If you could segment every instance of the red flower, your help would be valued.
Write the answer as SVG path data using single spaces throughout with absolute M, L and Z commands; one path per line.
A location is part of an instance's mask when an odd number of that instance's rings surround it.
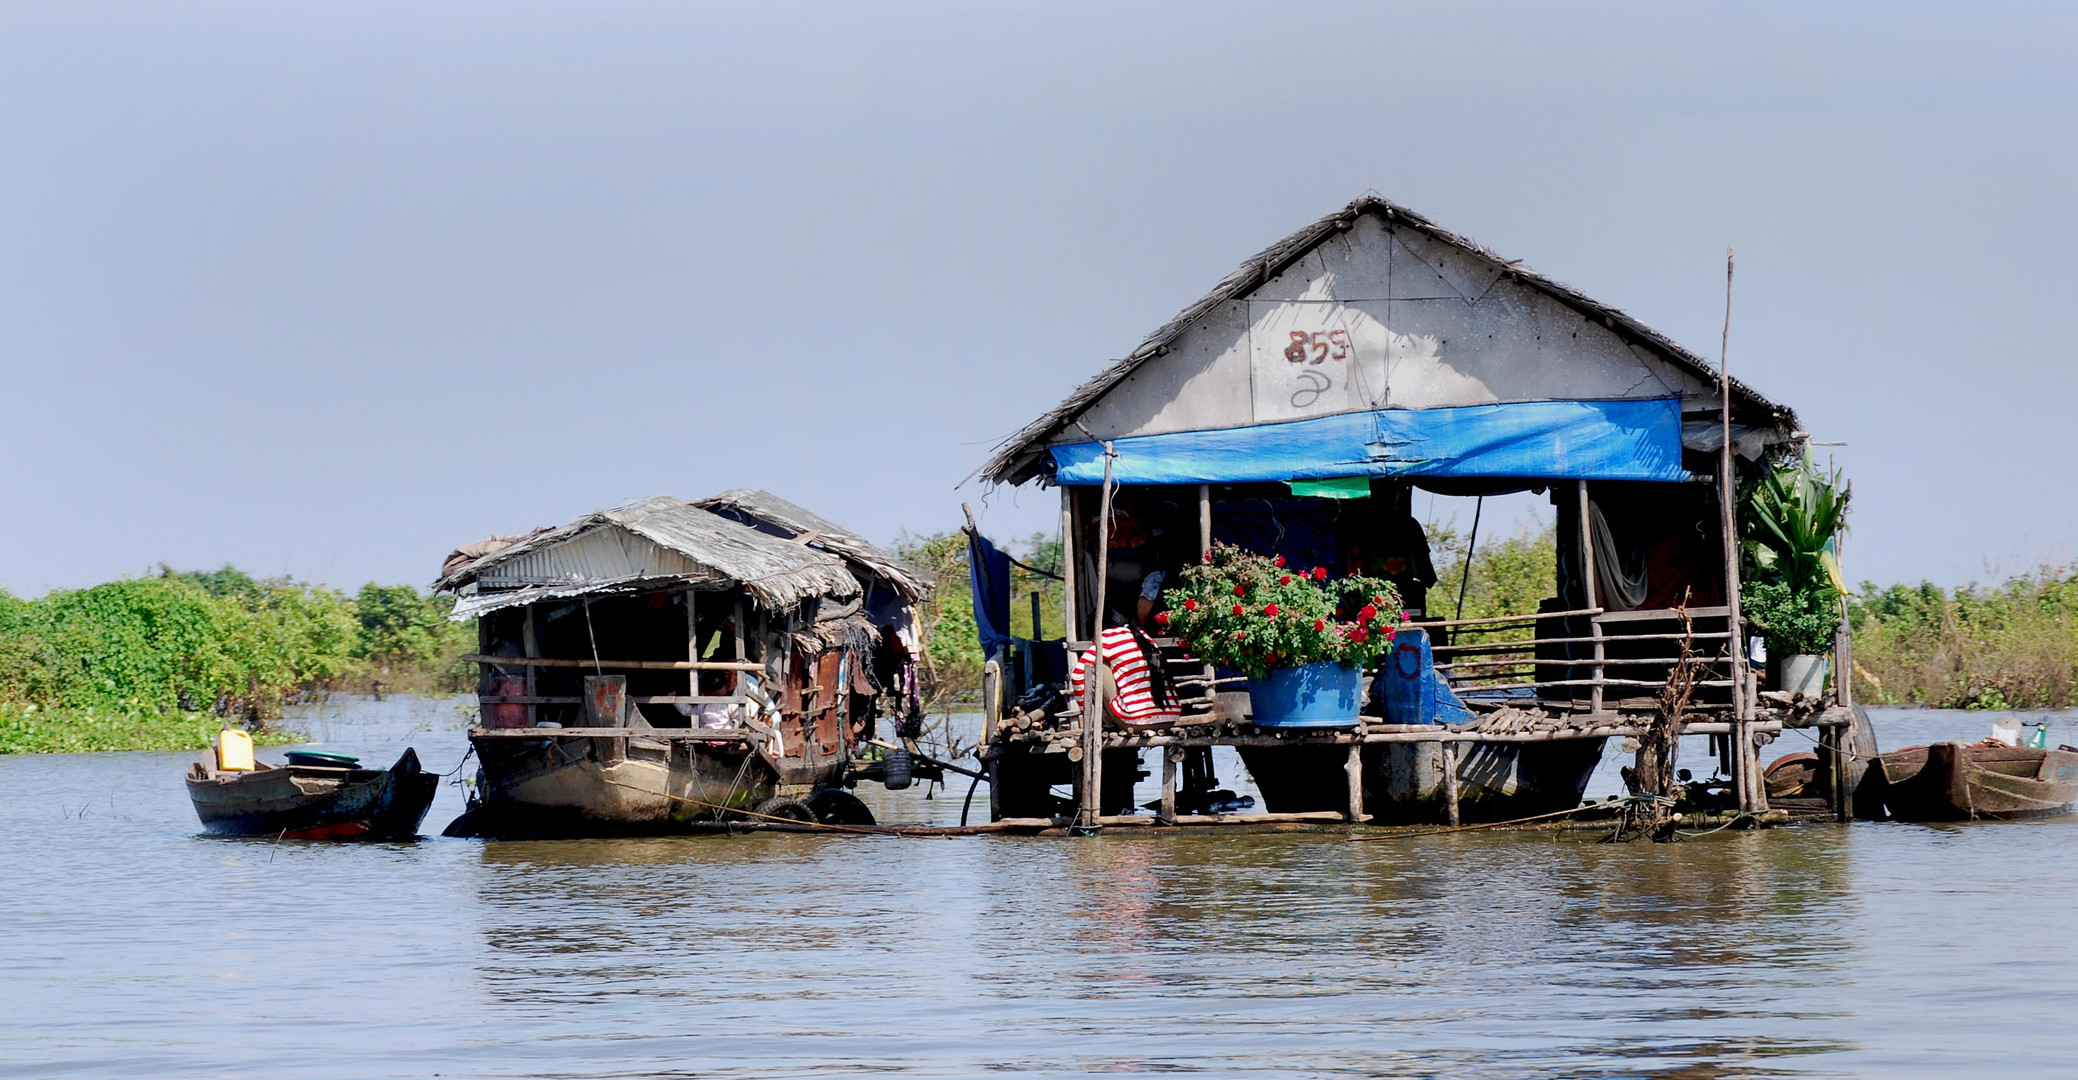
M 1325 620 L 1319 619 L 1314 620 L 1314 628 L 1316 632 L 1324 632 L 1326 628 Z
M 1285 559 L 1281 554 L 1273 557 L 1273 565 L 1282 568 L 1285 564 Z
M 1377 607 L 1367 604 L 1359 612 L 1359 618 L 1365 622 L 1369 622 L 1375 618 L 1377 614 Z
M 1243 615 L 1245 611 L 1244 605 L 1234 604 L 1232 610 L 1232 614 L 1238 616 Z
M 1157 614 L 1155 618 L 1157 625 L 1164 627 L 1168 626 L 1170 622 L 1170 616 L 1168 612 L 1164 611 Z
M 1184 603 L 1184 607 L 1186 611 L 1196 611 L 1199 605 L 1195 599 L 1186 599 Z
M 1281 575 L 1279 581 L 1279 585 L 1289 585 L 1292 581 L 1292 577 L 1289 575 Z
M 1208 548 L 1203 555 L 1203 561 L 1208 564 L 1212 562 L 1212 553 Z
M 1403 609 L 1399 615 L 1399 620 L 1404 623 L 1411 621 L 1410 615 Z
M 1312 571 L 1312 576 L 1315 581 L 1323 581 L 1327 580 L 1328 574 L 1324 567 L 1315 567 Z
M 1264 613 L 1267 616 L 1273 617 L 1277 615 L 1279 611 L 1278 606 L 1274 603 L 1270 603 L 1265 606 Z
M 1389 644 L 1394 640 L 1396 635 L 1394 629 L 1388 627 L 1384 632 L 1385 639 Z
M 1349 635 L 1350 640 L 1357 642 L 1363 642 L 1367 640 L 1369 635 L 1367 630 L 1361 627 L 1358 627 L 1351 631 Z
M 1233 595 L 1237 597 L 1245 597 L 1247 594 L 1246 586 L 1238 583 L 1233 589 Z

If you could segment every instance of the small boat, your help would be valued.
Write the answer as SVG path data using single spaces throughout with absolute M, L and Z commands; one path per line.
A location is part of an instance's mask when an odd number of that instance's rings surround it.
M 389 770 L 362 769 L 357 759 L 343 755 L 293 751 L 284 765 L 253 761 L 249 770 L 222 770 L 215 761 L 196 761 L 185 776 L 191 799 L 207 834 L 314 840 L 387 840 L 414 837 L 437 791 L 439 777 L 423 771 L 415 751 L 408 748 Z
M 1901 750 L 1878 756 L 1883 804 L 1893 819 L 1909 821 L 1938 821 L 2046 817 L 2070 812 L 2078 801 L 2078 754 L 2065 747 L 2053 750 L 2010 746 L 1947 742 Z

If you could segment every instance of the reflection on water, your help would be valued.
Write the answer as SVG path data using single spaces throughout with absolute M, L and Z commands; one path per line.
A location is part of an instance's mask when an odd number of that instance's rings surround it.
M 1674 845 L 1600 845 L 1578 836 L 1472 833 L 1350 844 L 1339 833 L 1114 835 L 1095 840 L 777 836 L 344 846 L 199 839 L 178 778 L 184 754 L 0 758 L 0 942 L 12 976 L 0 982 L 0 1076 L 726 1076 L 1134 1072 L 1607 1077 L 2065 1075 L 2075 1043 L 2065 1018 L 2078 1000 L 2070 896 L 2078 878 L 2068 821 L 1988 826 L 1835 825 L 1709 836 Z M 464 745 L 446 704 L 394 700 L 341 707 L 324 718 L 326 746 L 383 759 L 414 743 L 431 769 L 460 765 Z M 956 820 L 964 782 L 926 804 L 916 793 L 868 793 L 884 818 Z M 1885 715 L 1883 731 L 1946 723 L 1973 738 L 1988 719 Z M 428 821 L 435 829 L 460 808 L 460 790 L 446 788 Z

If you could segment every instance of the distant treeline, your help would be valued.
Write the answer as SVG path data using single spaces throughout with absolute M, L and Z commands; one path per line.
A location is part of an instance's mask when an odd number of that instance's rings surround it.
M 422 595 L 411 586 L 366 585 L 355 595 L 285 579 L 258 579 L 230 567 L 212 572 L 172 571 L 24 600 L 0 590 L 0 751 L 178 748 L 205 745 L 227 718 L 264 728 L 288 704 L 325 691 L 455 692 L 473 687 L 474 671 L 456 658 L 476 648 L 475 625 L 448 621 L 452 598 Z
M 172 571 L 24 600 L 0 590 L 0 753 L 49 750 L 180 749 L 203 746 L 227 719 L 265 730 L 285 706 L 328 691 L 462 693 L 474 688 L 475 668 L 458 660 L 477 646 L 474 623 L 449 621 L 452 598 L 371 583 L 352 594 L 281 578 L 259 579 L 229 567 L 211 572 Z M 2078 575 L 2065 568 L 2044 568 L 1993 586 L 1865 585 L 1847 600 L 1855 637 L 1855 692 L 1866 703 L 1966 708 L 2078 707 Z M 975 635 L 963 533 L 903 537 L 897 551 L 938 586 L 917 612 L 925 646 L 921 676 L 927 710 L 977 702 L 983 661 Z M 1554 579 L 1555 536 L 1550 526 L 1478 545 L 1462 605 L 1465 618 L 1532 613 Z M 1456 614 L 1464 566 L 1464 538 L 1446 524 L 1428 530 L 1438 579 L 1428 600 L 1434 614 Z M 1013 630 L 1029 635 L 1030 593 L 1039 593 L 1042 637 L 1062 634 L 1060 582 L 1014 568 Z M 1056 574 L 1062 562 L 1059 541 L 1041 534 L 1009 546 L 1021 560 Z

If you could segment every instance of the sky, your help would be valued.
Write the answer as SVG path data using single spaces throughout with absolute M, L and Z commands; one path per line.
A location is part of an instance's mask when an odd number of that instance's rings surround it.
M 1792 405 L 1855 485 L 1848 577 L 1957 584 L 2078 556 L 2070 299 L 2078 225 L 2078 13 L 2051 5 L 1156 3 L 1029 4 L 11 3 L 0 17 L 0 585 L 22 596 L 174 568 L 238 567 L 336 585 L 429 581 L 449 548 L 647 496 L 763 486 L 877 540 L 956 527 L 969 500 L 991 534 L 1021 537 L 1058 520 L 1055 492 L 954 487 L 1005 437 L 1139 341 L 1261 247 L 1370 189 L 1633 315 L 1706 356 L 1718 355 L 1727 245 L 1738 251 L 1729 365 L 1760 392 Z

